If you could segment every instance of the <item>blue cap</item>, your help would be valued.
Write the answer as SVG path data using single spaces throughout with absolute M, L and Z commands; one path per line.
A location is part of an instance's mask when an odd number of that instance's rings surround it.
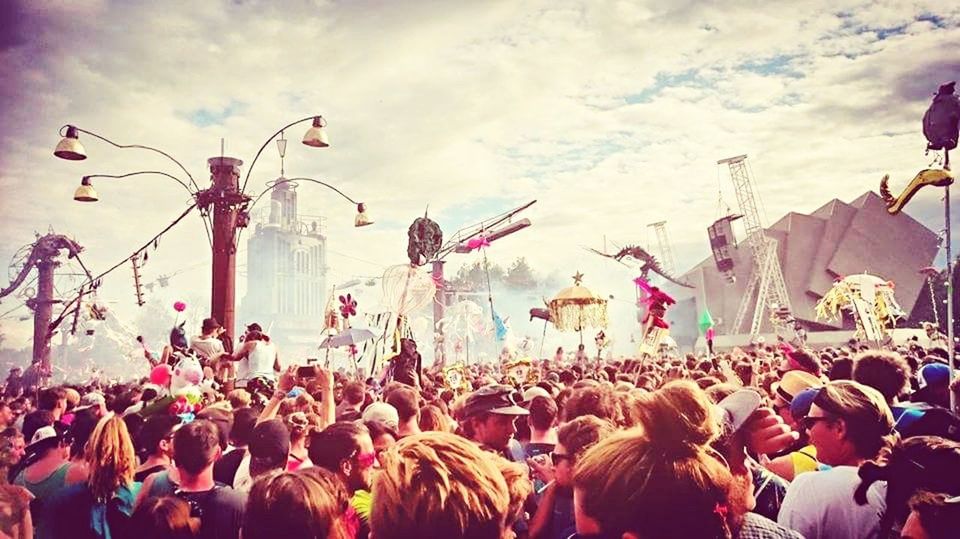
M 807 416 L 815 398 L 821 388 L 817 387 L 814 387 L 805 389 L 798 393 L 793 399 L 790 404 L 790 411 L 792 416 L 796 420 Z
M 949 382 L 950 378 L 949 366 L 941 363 L 932 363 L 924 366 L 918 371 L 918 378 L 920 389 L 930 386 L 947 386 Z

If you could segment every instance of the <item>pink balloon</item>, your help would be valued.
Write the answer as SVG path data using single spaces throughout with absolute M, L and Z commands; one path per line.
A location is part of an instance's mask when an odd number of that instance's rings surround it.
M 158 365 L 152 369 L 149 377 L 151 382 L 152 383 L 162 387 L 168 386 L 171 380 L 172 372 L 170 365 Z

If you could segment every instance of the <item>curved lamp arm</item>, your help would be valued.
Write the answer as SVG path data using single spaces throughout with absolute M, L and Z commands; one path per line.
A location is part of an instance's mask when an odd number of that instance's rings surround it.
M 190 188 L 185 182 L 173 175 L 160 171 L 138 171 L 120 175 L 102 174 L 91 174 L 83 176 L 86 178 L 115 178 L 113 179 L 125 178 L 131 176 L 149 174 L 155 174 L 165 176 L 174 180 L 190 193 L 191 197 L 196 197 L 196 192 L 190 189 Z
M 197 191 L 201 190 L 189 171 L 185 168 L 183 164 L 169 154 L 163 151 L 153 147 L 142 145 L 122 145 L 114 142 L 102 136 L 87 130 L 68 124 L 60 128 L 60 135 L 65 136 L 65 129 L 74 128 L 76 131 L 84 133 L 101 140 L 115 147 L 123 149 L 133 148 L 149 150 L 164 156 L 179 166 L 189 178 L 191 183 Z
M 248 168 L 248 170 L 240 190 L 242 192 L 244 191 L 254 166 L 262 152 L 266 147 L 272 141 L 285 130 L 299 123 L 307 121 L 312 121 L 314 118 L 321 117 L 320 115 L 314 115 L 294 121 L 279 129 L 267 139 L 260 148 Z
M 294 182 L 298 182 L 302 181 L 314 183 L 322 185 L 334 191 L 353 204 L 358 205 L 360 204 L 335 187 L 322 181 L 311 178 L 303 177 L 284 179 L 274 182 L 255 197 L 249 206 L 246 207 L 247 211 L 251 210 L 264 195 L 278 185 Z

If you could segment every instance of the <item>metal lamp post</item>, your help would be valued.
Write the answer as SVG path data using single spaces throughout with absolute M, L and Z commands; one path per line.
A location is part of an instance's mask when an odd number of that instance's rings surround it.
M 147 150 L 160 154 L 176 164 L 190 180 L 184 181 L 172 175 L 157 171 L 142 171 L 119 175 L 100 174 L 85 176 L 74 194 L 75 201 L 94 202 L 100 199 L 90 180 L 95 177 L 120 178 L 143 174 L 158 174 L 174 179 L 186 189 L 199 207 L 212 216 L 212 274 L 211 315 L 218 319 L 226 331 L 226 342 L 232 343 L 235 321 L 235 274 L 238 231 L 247 226 L 252 198 L 244 192 L 252 170 L 262 152 L 269 142 L 286 129 L 300 123 L 310 121 L 311 125 L 301 141 L 304 145 L 317 148 L 329 147 L 325 120 L 319 115 L 313 115 L 289 123 L 268 138 L 260 148 L 250 165 L 241 186 L 239 182 L 241 160 L 222 156 L 208 159 L 211 176 L 211 187 L 202 190 L 184 165 L 168 153 L 153 147 L 142 145 L 122 145 L 93 132 L 71 125 L 63 126 L 60 131 L 62 137 L 54 152 L 55 157 L 78 162 L 87 158 L 87 152 L 80 140 L 81 132 L 121 149 L 134 148 Z M 364 205 L 354 201 L 335 188 L 316 180 L 297 178 L 304 181 L 312 181 L 326 185 L 357 205 L 358 214 L 355 218 L 355 226 L 362 226 L 372 223 L 366 215 Z

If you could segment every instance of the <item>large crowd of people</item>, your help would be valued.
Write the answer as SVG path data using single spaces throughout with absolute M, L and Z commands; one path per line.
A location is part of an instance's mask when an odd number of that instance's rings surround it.
M 281 371 L 276 348 L 259 326 L 251 326 L 237 352 L 220 344 L 217 321 L 208 319 L 193 340 L 178 331 L 160 357 L 149 355 L 142 380 L 126 384 L 81 383 L 44 387 L 42 376 L 25 384 L 21 372 L 10 372 L 0 408 L 0 537 L 49 538 L 386 539 L 755 538 L 882 538 L 943 539 L 960 537 L 960 421 L 950 406 L 950 392 L 960 393 L 960 382 L 950 381 L 946 350 L 914 344 L 878 349 L 855 342 L 816 350 L 760 343 L 711 355 L 669 353 L 657 358 L 607 360 L 562 354 L 531 362 L 522 377 L 492 364 L 424 368 L 414 342 L 405 339 L 382 373 L 364 380 L 353 371 L 333 372 L 315 365 L 296 365 Z M 203 365 L 200 402 L 186 411 L 167 384 L 154 383 L 147 369 L 184 360 L 188 356 Z

